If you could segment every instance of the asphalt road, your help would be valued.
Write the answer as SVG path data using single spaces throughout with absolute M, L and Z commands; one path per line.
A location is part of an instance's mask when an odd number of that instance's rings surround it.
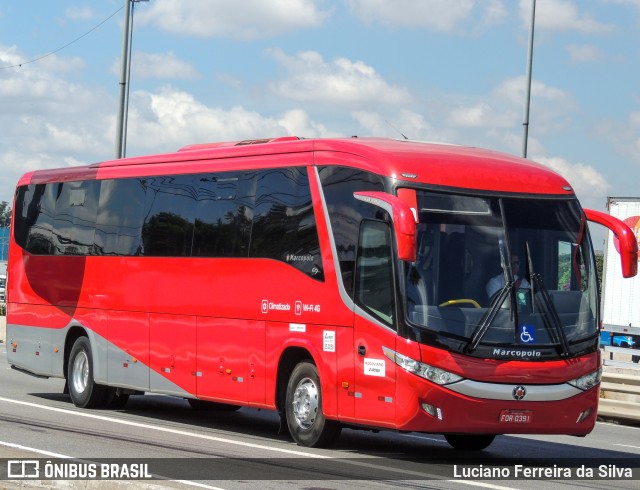
M 4 343 L 0 348 L 0 474 L 6 475 L 11 461 L 39 460 L 40 479 L 0 481 L 0 488 L 165 488 L 272 489 L 437 488 L 456 489 L 474 487 L 504 489 L 571 488 L 577 485 L 588 488 L 640 488 L 640 428 L 600 423 L 589 437 L 542 436 L 530 437 L 500 436 L 485 452 L 465 453 L 451 449 L 441 436 L 424 434 L 377 433 L 345 429 L 338 441 L 329 449 L 312 449 L 297 447 L 286 434 L 279 433 L 279 420 L 274 413 L 243 408 L 236 412 L 195 411 L 182 399 L 152 395 L 136 396 L 121 410 L 84 410 L 75 408 L 63 392 L 64 380 L 34 378 L 8 368 Z M 68 481 L 70 467 L 101 470 L 103 464 L 116 464 L 116 470 L 131 473 L 136 466 L 146 464 L 152 479 L 132 480 Z M 60 481 L 43 478 L 47 462 L 59 472 Z M 498 472 L 507 478 L 488 477 L 486 471 Z

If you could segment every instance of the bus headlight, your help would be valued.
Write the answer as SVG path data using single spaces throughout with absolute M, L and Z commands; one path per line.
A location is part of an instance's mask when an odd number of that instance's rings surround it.
M 579 389 L 585 391 L 597 385 L 601 381 L 602 375 L 602 367 L 596 371 L 585 375 L 579 378 L 567 381 L 567 383 Z
M 409 372 L 417 375 L 439 385 L 445 385 L 457 382 L 464 379 L 460 376 L 439 368 L 428 365 L 396 352 L 388 348 L 383 346 L 384 354 L 391 360 L 399 366 Z

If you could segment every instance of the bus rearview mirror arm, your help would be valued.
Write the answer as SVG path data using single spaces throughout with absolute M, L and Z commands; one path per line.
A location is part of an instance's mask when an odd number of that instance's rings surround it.
M 619 241 L 619 250 L 623 277 L 627 278 L 636 276 L 638 267 L 638 245 L 636 237 L 630 227 L 620 220 L 604 212 L 588 209 L 584 210 L 587 220 L 597 223 L 607 228 L 612 231 Z
M 373 192 L 355 192 L 354 197 L 359 200 L 381 208 L 388 212 L 392 218 L 398 252 L 398 259 L 409 262 L 415 262 L 417 253 L 416 240 L 416 220 L 414 214 L 408 204 L 396 196 L 382 192 Z

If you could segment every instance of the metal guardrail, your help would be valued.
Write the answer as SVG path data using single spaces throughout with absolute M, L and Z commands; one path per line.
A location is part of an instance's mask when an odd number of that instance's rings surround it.
M 640 362 L 632 362 L 634 358 L 640 357 L 640 350 L 606 345 L 604 347 L 604 365 L 630 369 L 640 370 Z M 621 356 L 616 356 L 617 354 L 621 354 Z
M 631 422 L 640 422 L 640 369 L 637 364 L 623 361 L 614 361 L 618 365 L 630 370 L 626 373 L 615 372 L 617 370 L 610 364 L 605 364 L 605 370 L 603 374 L 601 385 L 601 396 L 599 403 L 598 416 L 607 419 Z M 629 349 L 621 348 L 625 355 L 629 353 Z M 637 366 L 635 368 L 629 365 Z

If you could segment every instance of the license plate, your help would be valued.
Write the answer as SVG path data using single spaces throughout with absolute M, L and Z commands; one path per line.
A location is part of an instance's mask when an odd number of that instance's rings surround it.
M 532 416 L 534 412 L 530 411 L 501 410 L 499 420 L 500 423 L 519 424 L 527 424 L 532 422 Z

